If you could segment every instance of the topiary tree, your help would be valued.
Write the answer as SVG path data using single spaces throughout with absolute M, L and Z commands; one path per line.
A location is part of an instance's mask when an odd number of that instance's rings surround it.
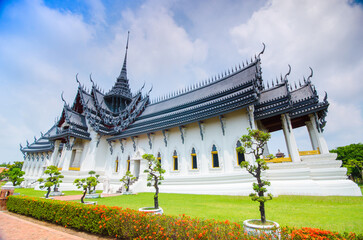
M 47 187 L 47 191 L 46 198 L 48 198 L 52 186 L 56 187 L 58 184 L 62 182 L 61 178 L 65 178 L 64 177 L 58 169 L 57 166 L 51 165 L 47 167 L 47 168 L 44 172 L 44 174 L 48 174 L 49 176 L 44 180 L 43 178 L 39 178 L 37 181 L 41 184 L 44 183 L 44 185 L 42 185 L 38 186 L 42 189 Z
M 8 172 L 7 171 L 7 176 L 8 176 L 10 181 L 13 183 L 13 186 L 16 186 L 21 184 L 24 180 L 25 179 L 21 177 L 26 173 L 23 170 L 22 172 L 20 168 L 14 168 L 12 169 Z
M 248 134 L 241 137 L 242 146 L 237 148 L 238 152 L 246 154 L 253 154 L 257 162 L 251 164 L 247 161 L 244 161 L 240 164 L 241 168 L 245 168 L 257 181 L 257 183 L 253 183 L 253 190 L 257 193 L 251 193 L 250 196 L 252 200 L 260 203 L 259 210 L 260 212 L 261 222 L 264 223 L 266 222 L 265 211 L 265 202 L 272 199 L 272 194 L 268 194 L 266 197 L 264 194 L 267 190 L 265 186 L 270 186 L 270 182 L 262 179 L 261 178 L 262 171 L 268 170 L 268 167 L 263 156 L 264 146 L 272 136 L 268 133 L 258 130 L 254 130 L 248 129 Z M 273 158 L 273 156 L 269 154 L 268 158 Z
M 157 209 L 159 208 L 158 198 L 159 190 L 159 186 L 164 178 L 162 175 L 165 171 L 165 170 L 161 168 L 161 163 L 151 154 L 144 154 L 141 158 L 148 160 L 148 168 L 143 172 L 148 173 L 147 182 L 148 180 L 147 186 L 154 186 L 155 190 L 154 201 L 154 208 Z
M 130 171 L 126 171 L 126 174 L 122 177 L 123 178 L 119 180 L 122 182 L 123 182 L 126 189 L 126 192 L 129 192 L 129 189 L 131 182 L 132 181 L 136 179 L 137 178 L 133 176 Z
M 79 189 L 83 189 L 83 194 L 81 198 L 81 202 L 84 203 L 84 198 L 87 193 L 87 191 L 90 195 L 92 187 L 94 190 L 95 188 L 99 182 L 98 179 L 98 177 L 92 175 L 96 173 L 94 171 L 90 171 L 89 173 L 91 176 L 81 179 L 75 179 L 74 183 Z
M 97 190 L 96 189 L 96 187 L 99 182 L 98 178 L 99 178 L 100 175 L 98 174 L 96 174 L 96 172 L 92 170 L 93 171 L 89 171 L 90 176 L 93 177 L 94 174 L 96 176 L 94 176 L 96 179 L 97 184 L 93 186 L 93 191 Z M 90 191 L 89 194 L 91 193 Z

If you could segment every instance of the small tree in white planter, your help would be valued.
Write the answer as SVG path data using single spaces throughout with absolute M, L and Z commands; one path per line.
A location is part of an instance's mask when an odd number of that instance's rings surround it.
M 123 182 L 123 183 L 125 187 L 126 192 L 128 195 L 129 191 L 130 185 L 132 181 L 136 179 L 137 178 L 133 176 L 130 171 L 126 171 L 126 173 L 120 181 Z
M 81 179 L 75 179 L 74 183 L 79 189 L 83 189 L 83 195 L 81 198 L 81 202 L 85 204 L 84 199 L 88 191 L 89 195 L 91 193 L 91 189 L 95 188 L 99 182 L 97 177 L 96 177 L 92 175 L 96 173 L 94 171 L 90 171 L 89 173 L 91 176 Z
M 253 201 L 259 202 L 260 220 L 259 224 L 257 220 L 253 221 L 247 220 L 246 223 L 247 225 L 249 221 L 257 225 L 262 225 L 262 229 L 267 229 L 263 225 L 270 225 L 272 230 L 264 231 L 266 232 L 275 233 L 270 231 L 272 231 L 278 227 L 278 224 L 270 221 L 266 222 L 265 211 L 265 202 L 272 199 L 272 194 L 264 195 L 267 191 L 266 186 L 270 186 L 270 182 L 262 179 L 262 172 L 268 169 L 267 163 L 265 161 L 263 154 L 265 145 L 271 137 L 270 133 L 258 130 L 254 130 L 248 129 L 248 134 L 241 137 L 242 146 L 236 149 L 239 152 L 245 154 L 253 154 L 257 162 L 251 164 L 247 160 L 240 163 L 241 168 L 245 168 L 257 181 L 257 183 L 253 183 L 253 189 L 256 193 L 251 193 L 250 196 Z M 267 158 L 274 158 L 270 154 Z
M 148 163 L 148 168 L 143 172 L 148 173 L 147 182 L 148 180 L 147 186 L 152 186 L 155 188 L 154 203 L 154 208 L 142 208 L 145 210 L 150 210 L 152 209 L 157 210 L 161 210 L 160 214 L 162 214 L 162 209 L 160 208 L 159 207 L 158 197 L 159 191 L 159 184 L 160 186 L 162 180 L 164 179 L 163 174 L 166 170 L 162 169 L 161 164 L 152 154 L 145 154 L 141 157 L 149 162 Z
M 42 185 L 38 186 L 42 189 L 45 188 L 47 188 L 47 193 L 45 197 L 48 198 L 50 193 L 51 189 L 52 186 L 56 187 L 58 184 L 62 182 L 61 178 L 65 178 L 64 177 L 58 169 L 57 166 L 51 165 L 47 167 L 47 168 L 44 172 L 44 173 L 50 175 L 44 180 L 43 178 L 39 178 L 37 181 L 41 184 L 44 183 L 44 185 Z

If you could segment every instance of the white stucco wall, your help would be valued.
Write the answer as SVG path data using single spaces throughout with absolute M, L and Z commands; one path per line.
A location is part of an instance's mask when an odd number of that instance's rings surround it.
M 68 150 L 64 147 L 60 157 L 58 166 L 62 168 L 62 173 L 65 177 L 60 189 L 75 189 L 73 182 L 75 178 L 86 177 L 91 169 L 101 175 L 98 189 L 103 189 L 109 192 L 116 192 L 121 186 L 120 180 L 127 170 L 127 160 L 129 155 L 131 164 L 130 171 L 139 177 L 138 181 L 130 187 L 135 192 L 154 190 L 146 187 L 146 174 L 142 172 L 146 167 L 146 162 L 141 156 L 145 153 L 151 153 L 156 157 L 159 151 L 161 155 L 162 167 L 166 170 L 165 179 L 161 187 L 162 192 L 205 194 L 247 195 L 252 192 L 252 185 L 253 179 L 246 171 L 241 169 L 237 164 L 236 143 L 242 135 L 247 133 L 247 129 L 250 125 L 246 108 L 224 115 L 222 119 L 225 132 L 224 136 L 220 118 L 216 117 L 204 120 L 202 125 L 203 133 L 203 140 L 202 140 L 198 123 L 193 123 L 183 126 L 184 144 L 182 141 L 179 127 L 168 129 L 167 134 L 167 146 L 165 146 L 163 131 L 154 132 L 151 136 L 152 147 L 150 150 L 149 139 L 146 133 L 134 138 L 136 148 L 134 149 L 134 143 L 130 137 L 122 140 L 124 152 L 119 141 L 112 142 L 112 155 L 107 140 L 110 136 L 102 136 L 97 147 L 98 135 L 89 127 L 92 141 L 83 140 L 81 144 L 83 148 L 80 161 L 80 171 L 70 171 L 69 167 L 72 150 Z M 306 195 L 345 195 L 360 196 L 361 192 L 356 184 L 346 178 L 345 169 L 340 167 L 340 162 L 335 160 L 336 156 L 326 154 L 305 157 L 301 157 L 301 161 L 297 162 L 269 164 L 271 168 L 265 174 L 266 178 L 272 182 L 269 191 L 276 195 L 283 194 Z M 27 173 L 26 178 L 28 182 L 41 176 L 46 161 L 27 159 L 23 165 Z M 219 168 L 213 168 L 211 151 L 214 144 L 217 148 L 219 159 Z M 192 169 L 192 160 L 191 156 L 192 148 L 195 148 L 197 159 L 197 169 Z M 175 149 L 177 151 L 179 163 L 177 172 L 173 168 L 173 154 Z M 246 161 L 254 162 L 253 156 L 245 155 Z M 120 164 L 116 173 L 116 161 L 117 157 Z M 54 155 L 49 159 L 57 159 Z

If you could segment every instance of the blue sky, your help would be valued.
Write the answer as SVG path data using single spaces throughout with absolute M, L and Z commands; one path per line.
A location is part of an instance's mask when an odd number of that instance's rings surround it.
M 103 90 L 110 90 L 120 72 L 128 30 L 131 31 L 129 48 L 128 71 L 131 87 L 135 91 L 145 83 L 147 89 L 153 86 L 152 97 L 157 97 L 209 78 L 250 58 L 261 51 L 263 41 L 267 47 L 262 59 L 263 78 L 266 82 L 286 73 L 290 63 L 292 70 L 289 80 L 292 85 L 310 74 L 309 66 L 314 69 L 313 82 L 322 98 L 326 90 L 330 104 L 325 135 L 330 148 L 363 141 L 363 85 L 362 81 L 363 71 L 363 30 L 361 26 L 363 19 L 363 11 L 361 2 L 338 0 L 325 1 L 305 0 L 297 1 L 275 0 L 246 0 L 242 1 L 230 0 L 195 1 L 189 0 L 131 0 L 127 1 L 75 0 L 56 1 L 26 0 L 22 1 L 0 1 L 0 139 L 1 163 L 22 159 L 18 143 L 32 142 L 34 136 L 38 137 L 53 125 L 56 117 L 60 115 L 63 105 L 60 95 L 63 90 L 67 102 L 73 102 L 77 87 L 75 76 L 78 72 L 80 82 L 90 89 L 89 73 Z M 309 150 L 310 146 L 306 129 L 300 128 L 294 131 L 300 150 Z M 274 154 L 279 148 L 286 152 L 282 133 L 275 133 L 269 148 Z

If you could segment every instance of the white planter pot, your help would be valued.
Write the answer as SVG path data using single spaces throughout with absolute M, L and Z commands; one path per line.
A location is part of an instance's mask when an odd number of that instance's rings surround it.
M 63 196 L 64 194 L 64 193 L 57 191 L 58 192 L 51 191 L 49 194 L 49 196 Z M 46 196 L 46 194 L 43 195 Z
M 83 204 L 88 205 L 97 205 L 97 202 L 93 202 L 87 201 L 88 202 L 84 202 Z
M 160 206 L 158 209 L 156 209 L 152 207 L 142 207 L 144 208 L 139 208 L 140 213 L 141 212 L 144 212 L 152 214 L 156 214 L 161 215 L 163 214 L 163 210 Z
M 101 196 L 97 193 L 94 193 L 90 194 L 86 194 L 85 197 L 87 199 L 91 199 L 98 198 Z
M 272 221 L 266 220 L 266 223 L 263 225 L 252 223 L 256 221 L 261 222 L 260 219 L 248 219 L 250 220 L 246 220 L 243 222 L 244 230 L 248 235 L 257 237 L 264 234 L 265 233 L 271 236 L 272 239 L 280 239 L 281 237 L 280 229 L 278 223 Z
M 136 195 L 131 191 L 127 191 L 129 192 L 126 191 L 121 194 L 126 195 Z

